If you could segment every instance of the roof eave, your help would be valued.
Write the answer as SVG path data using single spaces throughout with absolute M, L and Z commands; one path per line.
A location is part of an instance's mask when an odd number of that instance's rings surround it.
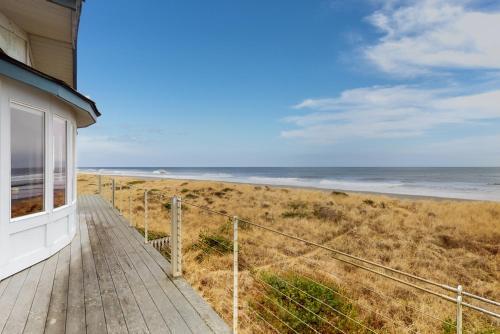
M 96 123 L 97 118 L 101 115 L 97 108 L 95 102 L 80 93 L 62 81 L 32 68 L 12 58 L 5 54 L 0 53 L 0 74 L 15 80 L 39 89 L 54 96 L 71 105 L 78 111 L 84 113 L 77 116 L 77 124 L 79 128 L 86 127 Z

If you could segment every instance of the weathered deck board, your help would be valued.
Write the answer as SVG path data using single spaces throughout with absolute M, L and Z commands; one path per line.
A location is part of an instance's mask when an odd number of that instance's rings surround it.
M 25 282 L 16 300 L 16 302 L 13 308 L 10 316 L 5 326 L 4 331 L 11 334 L 22 333 L 24 329 L 36 291 L 41 275 L 45 263 L 39 263 L 30 268 L 30 269 Z
M 69 276 L 70 252 L 70 246 L 68 245 L 59 252 L 57 267 L 55 275 L 51 298 L 48 314 L 45 326 L 45 333 L 52 333 L 57 334 L 65 332 L 67 311 L 68 291 Z
M 106 332 L 106 324 L 103 305 L 94 260 L 90 244 L 86 219 L 90 214 L 85 214 L 81 208 L 79 214 L 81 244 L 84 286 L 85 306 L 85 316 L 87 331 L 87 333 L 97 334 Z M 80 207 L 82 206 L 80 202 Z
M 56 268 L 58 260 L 58 253 L 45 261 L 45 263 L 41 278 L 32 304 L 29 317 L 24 330 L 24 334 L 35 334 L 43 332 L 44 330 L 49 308 L 50 301 Z
M 84 285 L 83 276 L 83 267 L 81 249 L 80 231 L 77 227 L 75 238 L 71 244 L 70 253 L 71 255 L 70 264 L 69 283 L 67 309 L 67 320 L 66 331 L 70 333 L 81 334 L 86 333 L 85 322 L 85 316 L 84 318 L 85 310 Z
M 0 333 L 23 333 L 27 334 L 50 333 L 218 333 L 230 333 L 229 328 L 183 279 L 172 280 L 166 273 L 170 264 L 152 247 L 144 243 L 143 238 L 106 202 L 97 196 L 84 196 L 79 199 L 79 205 L 77 233 L 72 243 L 48 259 L 37 264 L 0 282 Z
M 13 308 L 17 299 L 18 295 L 21 290 L 30 269 L 27 269 L 12 276 L 5 290 L 0 299 L 0 327 L 3 334 L 6 323 L 11 314 Z
M 3 293 L 5 290 L 7 286 L 10 279 L 11 278 L 6 278 L 6 279 L 0 282 L 0 298 L 3 294 Z

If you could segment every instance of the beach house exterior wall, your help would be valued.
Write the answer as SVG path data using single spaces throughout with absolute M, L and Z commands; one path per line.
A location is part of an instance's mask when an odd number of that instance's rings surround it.
M 72 63 L 76 58 L 76 37 L 81 0 L 50 1 L 42 0 L 1 0 L 0 5 L 0 248 L 0 280 L 51 256 L 69 243 L 75 234 L 77 225 L 76 208 L 76 146 L 77 128 L 93 125 L 100 114 L 93 101 L 76 91 L 76 64 Z M 48 59 L 55 59 L 49 64 Z
M 31 58 L 31 51 L 30 42 L 28 37 L 25 31 L 19 27 L 16 23 L 9 19 L 0 11 L 0 48 L 8 55 L 13 58 L 30 66 L 32 65 Z

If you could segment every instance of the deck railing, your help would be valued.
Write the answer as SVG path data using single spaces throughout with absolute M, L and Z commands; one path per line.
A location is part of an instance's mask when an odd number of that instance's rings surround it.
M 221 314 L 228 322 L 232 322 L 233 332 L 322 333 L 422 333 L 434 328 L 446 333 L 475 333 L 478 329 L 476 325 L 467 327 L 465 310 L 476 311 L 492 333 L 500 332 L 500 302 L 489 299 L 464 289 L 462 285 L 450 286 L 369 260 L 276 228 L 245 219 L 182 199 L 178 195 L 153 189 L 144 189 L 129 182 L 125 186 L 114 177 L 97 175 L 98 193 L 128 218 L 131 225 L 138 226 L 132 207 L 134 200 L 130 190 L 140 190 L 143 194 L 143 231 L 146 243 L 150 243 L 162 251 L 170 260 L 172 277 L 179 277 L 190 269 L 183 267 L 183 253 L 196 248 L 202 254 L 217 255 L 219 270 L 223 264 L 222 258 L 232 257 L 224 269 L 232 273 L 232 281 L 225 280 L 228 295 L 232 301 L 231 315 Z M 206 225 L 218 219 L 212 230 L 218 230 L 219 237 L 207 236 L 192 240 L 183 245 L 183 211 L 188 209 L 207 216 Z M 170 219 L 165 215 L 161 220 L 170 225 L 170 235 L 151 238 L 149 227 L 149 207 L 153 199 L 169 209 Z M 268 253 L 269 259 L 248 258 L 247 247 L 273 247 L 262 243 L 265 234 L 271 234 L 275 244 L 299 245 L 295 254 L 286 257 L 275 251 Z M 420 293 L 417 297 L 426 300 L 431 297 L 451 306 L 442 305 L 443 314 L 436 314 L 425 306 L 425 302 L 417 306 L 404 299 L 414 297 L 416 292 Z M 382 312 L 378 302 L 395 304 L 409 315 L 408 319 L 395 319 L 393 315 Z M 373 303 L 358 301 L 349 291 L 364 291 Z M 436 324 L 423 329 L 415 327 L 412 317 Z M 400 297 L 391 295 L 383 290 L 399 291 L 400 286 L 406 288 Z M 192 227 L 202 231 L 205 226 Z M 355 270 L 355 276 L 348 273 Z M 340 270 L 332 271 L 333 266 Z M 316 295 L 315 290 L 322 292 Z

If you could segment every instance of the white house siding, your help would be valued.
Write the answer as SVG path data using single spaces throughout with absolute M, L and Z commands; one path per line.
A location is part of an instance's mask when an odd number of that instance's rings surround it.
M 28 35 L 12 21 L 0 11 L 0 48 L 8 55 L 13 58 L 26 64 L 31 66 L 31 51 Z
M 76 176 L 74 147 L 76 132 L 75 114 L 71 106 L 48 94 L 26 85 L 0 75 L 0 280 L 36 263 L 50 256 L 68 244 L 72 239 L 75 233 L 76 198 L 75 180 Z M 10 161 L 10 113 L 13 105 L 22 108 L 34 109 L 45 113 L 45 185 L 44 212 L 34 214 L 27 216 L 11 219 L 10 198 L 11 194 L 10 181 L 11 166 Z M 52 121 L 54 114 L 68 121 L 67 157 L 68 161 L 67 198 L 67 205 L 53 210 L 53 158 Z

